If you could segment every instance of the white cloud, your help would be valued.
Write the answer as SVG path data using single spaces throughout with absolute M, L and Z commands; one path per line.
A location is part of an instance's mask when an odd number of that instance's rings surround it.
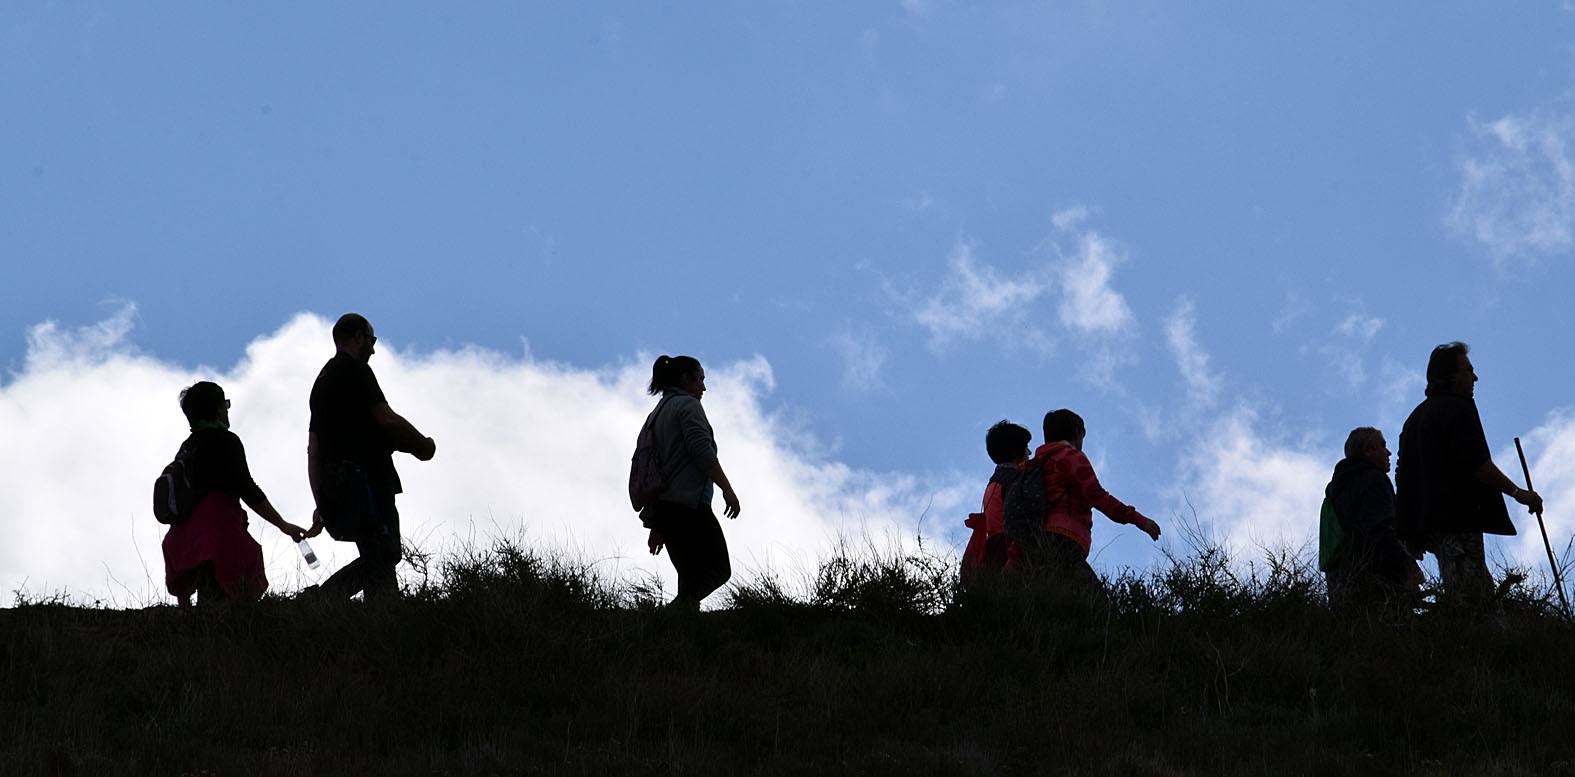
M 1183 485 L 1177 488 L 1198 511 L 1199 519 L 1230 547 L 1237 561 L 1255 560 L 1256 548 L 1299 548 L 1313 536 L 1325 485 L 1335 462 L 1340 458 L 1339 451 L 1278 443 L 1263 435 L 1257 413 L 1245 407 L 1240 407 L 1203 428 L 1183 457 Z
M 948 259 L 948 271 L 939 292 L 922 303 L 914 314 L 915 320 L 929 332 L 931 348 L 940 350 L 955 342 L 979 339 L 995 329 L 1027 319 L 1027 307 L 1043 295 L 1047 288 L 1037 273 L 1025 273 L 1017 277 L 1003 277 L 994 267 L 977 261 L 973 244 L 964 242 L 955 246 Z
M 1358 340 L 1363 345 L 1370 343 L 1385 324 L 1384 320 L 1358 313 L 1354 313 L 1349 315 L 1335 327 L 1335 333 Z
M 889 355 L 888 350 L 874 337 L 867 333 L 842 333 L 831 338 L 830 345 L 843 358 L 843 387 L 858 391 L 870 391 L 883 387 L 884 383 L 881 374 Z
M 1094 232 L 1087 232 L 1080 237 L 1077 252 L 1063 261 L 1060 274 L 1061 286 L 1060 320 L 1067 328 L 1084 333 L 1112 334 L 1127 330 L 1134 322 L 1133 315 L 1123 296 L 1109 286 L 1115 267 L 1124 261 L 1124 254 L 1110 241 Z
M 1519 115 L 1508 115 L 1488 123 L 1471 122 L 1469 148 L 1459 163 L 1460 183 L 1445 222 L 1457 233 L 1482 245 L 1497 259 L 1569 254 L 1575 247 L 1575 105 L 1563 101 L 1547 108 Z
M 1275 334 L 1284 334 L 1297 322 L 1315 311 L 1314 306 L 1297 292 L 1293 291 L 1287 294 L 1281 310 L 1272 323 L 1271 328 Z
M 127 606 L 163 600 L 161 534 L 148 506 L 152 481 L 187 432 L 175 400 L 180 388 L 201 377 L 220 381 L 234 402 L 233 427 L 245 442 L 255 477 L 288 520 L 308 522 L 311 503 L 305 480 L 306 398 L 317 371 L 332 351 L 328 322 L 306 313 L 252 342 L 237 365 L 223 369 L 187 369 L 139 352 L 129 344 L 131 309 L 101 324 L 72 331 L 48 323 L 33 328 L 24 367 L 0 387 L 0 427 L 8 433 L 0 464 L 10 485 L 0 496 L 6 542 L 0 545 L 0 584 L 6 590 L 67 591 Z M 628 507 L 624 486 L 635 433 L 652 403 L 642 390 L 648 376 L 643 358 L 610 370 L 586 370 L 472 347 L 413 355 L 397 349 L 400 333 L 385 326 L 374 366 L 393 406 L 439 442 L 438 457 L 426 464 L 401 455 L 398 463 L 408 492 L 399 500 L 405 535 L 428 549 L 443 550 L 462 540 L 525 531 L 528 540 L 581 552 L 618 577 L 654 571 L 672 588 L 669 562 L 646 555 L 638 519 Z M 804 433 L 763 410 L 760 401 L 774 389 L 771 368 L 763 357 L 711 366 L 706 403 L 727 469 L 741 496 L 745 514 L 725 527 L 737 570 L 769 564 L 789 569 L 814 562 L 840 533 L 911 534 L 923 510 L 945 516 L 971 489 L 927 486 L 911 475 L 871 473 L 803 451 L 793 441 Z M 315 542 L 325 568 L 305 572 L 288 540 L 254 517 L 251 532 L 263 543 L 273 587 L 287 589 L 320 579 L 355 555 L 353 547 L 321 539 Z
M 1082 206 L 1074 206 L 1052 213 L 1051 220 L 1056 229 L 1065 232 L 1070 232 L 1083 224 L 1090 216 L 1089 208 Z
M 1400 427 L 1413 408 L 1424 398 L 1425 372 L 1421 369 L 1403 365 L 1391 359 L 1385 361 L 1377 387 L 1377 424 L 1352 424 L 1352 429 L 1357 425 L 1375 425 L 1384 430 L 1391 442 L 1397 443 Z
M 1195 332 L 1196 320 L 1195 304 L 1191 299 L 1183 298 L 1166 323 L 1167 342 L 1187 390 L 1190 403 L 1196 406 L 1208 406 L 1214 404 L 1222 387 L 1222 378 L 1211 369 L 1209 353 L 1198 344 Z
M 1352 313 L 1336 324 L 1329 336 L 1316 346 L 1332 372 L 1342 378 L 1348 390 L 1355 391 L 1367 383 L 1367 355 L 1373 340 L 1385 324 L 1384 320 L 1359 313 Z

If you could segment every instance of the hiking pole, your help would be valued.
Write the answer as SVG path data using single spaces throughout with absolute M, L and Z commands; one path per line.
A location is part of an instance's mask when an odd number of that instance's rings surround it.
M 1542 512 L 1540 510 L 1535 513 L 1550 565 L 1555 585 L 1558 591 L 1561 604 L 1566 618 L 1571 617 L 1570 607 L 1563 586 L 1559 567 L 1556 561 L 1543 520 Z M 1527 485 L 1527 491 L 1534 490 L 1532 484 L 1529 468 L 1519 437 L 1515 437 L 1515 443 Z

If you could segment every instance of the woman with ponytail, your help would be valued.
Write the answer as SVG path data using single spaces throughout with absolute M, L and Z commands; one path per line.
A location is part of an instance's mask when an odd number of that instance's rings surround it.
M 721 488 L 727 518 L 737 518 L 741 505 L 718 459 L 713 431 L 700 401 L 706 389 L 704 368 L 693 356 L 662 356 L 654 362 L 648 394 L 662 397 L 645 422 L 653 442 L 656 462 L 662 476 L 662 490 L 641 513 L 642 523 L 649 529 L 648 546 L 654 556 L 665 547 L 678 575 L 678 590 L 672 606 L 697 610 L 702 599 L 726 583 L 731 574 L 726 542 L 712 507 L 715 485 Z

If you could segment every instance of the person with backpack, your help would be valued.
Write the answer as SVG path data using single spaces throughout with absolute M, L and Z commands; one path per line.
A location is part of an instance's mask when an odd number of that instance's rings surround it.
M 983 495 L 982 512 L 970 514 L 964 525 L 973 530 L 963 555 L 960 572 L 964 584 L 977 580 L 982 575 L 996 574 L 1005 569 L 1010 539 L 1005 535 L 1004 498 L 1007 488 L 1017 479 L 1029 457 L 1030 431 L 1004 419 L 988 429 L 985 440 L 987 453 L 996 466 Z
M 242 503 L 297 542 L 307 531 L 284 520 L 251 476 L 241 439 L 229 429 L 230 402 L 219 385 L 206 381 L 195 383 L 180 393 L 180 406 L 192 430 L 170 467 L 166 469 L 166 480 L 175 479 L 161 495 L 169 507 L 159 515 L 173 524 L 161 544 L 166 567 L 166 588 L 184 606 L 191 606 L 193 594 L 200 606 L 222 601 L 251 601 L 260 598 L 268 587 L 261 547 L 247 532 L 248 519 Z
M 1508 496 L 1535 513 L 1541 513 L 1544 501 L 1535 491 L 1520 488 L 1494 464 L 1474 397 L 1474 384 L 1478 380 L 1465 343 L 1451 342 L 1434 347 L 1427 364 L 1425 398 L 1413 411 L 1403 425 L 1395 471 L 1397 530 L 1415 559 L 1430 551 L 1437 558 L 1443 601 L 1474 610 L 1490 604 L 1496 588 L 1485 558 L 1484 534 L 1511 535 L 1517 534 L 1502 497 Z
M 1423 583 L 1423 573 L 1397 536 L 1395 524 L 1395 490 L 1388 476 L 1392 455 L 1380 430 L 1370 427 L 1352 429 L 1344 445 L 1344 458 L 1336 464 L 1326 491 L 1325 510 L 1321 520 L 1335 524 L 1320 526 L 1320 568 L 1325 572 L 1330 605 L 1337 608 L 1368 608 L 1399 603 Z
M 670 606 L 683 610 L 697 610 L 702 600 L 730 580 L 731 570 L 726 541 L 712 507 L 715 485 L 721 488 L 727 518 L 736 519 L 741 511 L 740 501 L 720 463 L 714 433 L 701 402 L 706 389 L 705 372 L 700 362 L 691 356 L 661 356 L 654 362 L 648 393 L 661 398 L 642 426 L 631 468 L 630 498 L 649 532 L 647 542 L 651 555 L 658 555 L 665 546 L 678 577 L 677 593 Z
M 1007 494 L 1004 512 L 1008 532 L 1013 541 L 1007 568 L 1016 571 L 1029 570 L 1073 587 L 1097 589 L 1103 585 L 1086 560 L 1091 545 L 1092 509 L 1097 508 L 1115 523 L 1135 525 L 1157 542 L 1161 532 L 1159 525 L 1132 506 L 1120 502 L 1102 487 L 1086 455 L 1082 451 L 1087 429 L 1082 418 L 1069 409 L 1057 409 L 1046 414 L 1043 423 L 1044 444 L 1039 447 Z
M 360 314 L 348 313 L 339 318 L 332 330 L 336 353 L 321 369 L 309 397 L 308 475 L 317 508 L 309 536 L 315 536 L 325 528 L 335 540 L 354 542 L 360 556 L 325 580 L 318 593 L 341 601 L 362 592 L 367 599 L 398 597 L 396 569 L 403 553 L 395 498 L 403 489 L 391 455 L 396 451 L 410 453 L 420 461 L 430 461 L 435 455 L 436 443 L 391 408 L 369 364 L 377 339 L 373 326 Z

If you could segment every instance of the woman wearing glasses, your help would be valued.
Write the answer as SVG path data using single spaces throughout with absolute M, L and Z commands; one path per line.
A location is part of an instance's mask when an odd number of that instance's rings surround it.
M 306 530 L 285 521 L 251 477 L 241 441 L 229 428 L 229 401 L 217 384 L 204 381 L 181 391 L 180 404 L 192 430 L 178 454 L 197 502 L 189 518 L 171 527 L 163 542 L 167 589 L 186 607 L 196 593 L 199 605 L 226 600 L 257 600 L 267 588 L 261 548 L 247 531 L 247 515 L 241 506 L 242 502 L 292 539 L 299 540 Z

